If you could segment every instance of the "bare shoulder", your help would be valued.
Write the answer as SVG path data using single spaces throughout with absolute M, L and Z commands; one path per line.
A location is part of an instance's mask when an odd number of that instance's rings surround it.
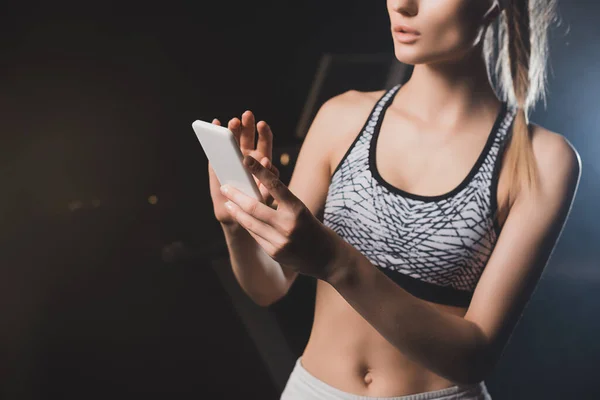
M 569 170 L 573 172 L 578 172 L 581 168 L 581 160 L 579 154 L 573 145 L 563 135 L 549 130 L 538 125 L 532 125 L 533 135 L 532 143 L 535 156 L 539 167 L 543 170 L 549 170 L 554 171 L 558 168 Z
M 325 103 L 328 103 L 338 105 L 350 105 L 355 106 L 365 101 L 369 102 L 375 101 L 379 99 L 385 92 L 385 90 L 371 91 L 360 91 L 352 89 L 332 97 Z
M 323 204 L 331 176 L 332 162 L 338 155 L 339 149 L 345 145 L 350 146 L 349 137 L 356 136 L 374 103 L 378 92 L 368 93 L 351 90 L 330 98 L 322 104 L 313 120 L 300 149 L 289 185 L 290 190 L 295 194 L 316 214 Z
M 573 145 L 561 134 L 549 130 L 538 125 L 532 125 L 532 145 L 541 183 L 549 189 L 564 190 L 570 187 L 573 192 L 581 174 L 581 159 L 579 154 Z
M 384 94 L 385 90 L 366 92 L 355 90 L 350 90 L 330 98 L 323 104 L 315 118 L 315 122 L 321 127 L 320 131 L 327 134 L 327 144 L 331 150 L 330 157 L 331 166 L 335 166 L 345 151 L 351 144 L 366 121 L 375 104 Z
M 337 120 L 338 123 L 348 121 L 349 124 L 360 120 L 364 122 L 364 117 L 367 116 L 378 99 L 384 94 L 384 90 L 368 92 L 364 92 L 356 90 L 349 90 L 327 100 L 323 105 L 321 109 L 329 118 Z M 338 120 L 342 117 L 342 120 Z

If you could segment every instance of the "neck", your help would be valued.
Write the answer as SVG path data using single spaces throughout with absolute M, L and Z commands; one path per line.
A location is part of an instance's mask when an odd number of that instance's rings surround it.
M 410 102 L 404 101 L 402 106 L 414 116 L 425 121 L 447 125 L 455 125 L 466 118 L 480 112 L 494 114 L 500 103 L 488 79 L 485 63 L 481 54 L 481 49 L 477 48 L 458 61 L 416 65 L 410 79 L 403 88 L 405 97 L 410 98 Z

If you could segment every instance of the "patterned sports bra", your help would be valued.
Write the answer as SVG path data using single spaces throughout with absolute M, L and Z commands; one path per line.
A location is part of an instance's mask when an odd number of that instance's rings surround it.
M 500 230 L 496 216 L 497 208 L 497 186 L 502 153 L 510 135 L 510 130 L 516 110 L 503 104 L 483 150 L 469 173 L 459 185 L 448 193 L 436 196 L 422 196 L 408 193 L 391 185 L 380 176 L 375 163 L 375 150 L 383 116 L 401 85 L 397 85 L 387 91 L 375 105 L 366 123 L 336 168 L 332 176 L 322 217 L 324 223 L 357 249 L 387 276 L 414 296 L 436 303 L 464 307 L 469 305 L 475 288 L 496 243 Z

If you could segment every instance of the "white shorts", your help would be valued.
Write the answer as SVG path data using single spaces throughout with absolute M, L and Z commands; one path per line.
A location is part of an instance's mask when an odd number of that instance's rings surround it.
M 492 400 L 483 381 L 477 384 L 469 385 L 454 386 L 439 390 L 396 397 L 377 397 L 361 396 L 345 392 L 329 385 L 310 374 L 301 364 L 301 357 L 299 357 L 282 393 L 280 400 Z

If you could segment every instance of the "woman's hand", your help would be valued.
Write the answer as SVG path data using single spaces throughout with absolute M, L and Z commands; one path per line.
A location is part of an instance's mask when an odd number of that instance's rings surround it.
M 338 236 L 330 229 L 324 226 L 296 196 L 271 172 L 250 156 L 246 156 L 243 163 L 249 170 L 264 186 L 278 203 L 277 210 L 269 207 L 228 185 L 222 186 L 222 192 L 229 200 L 226 204 L 229 214 L 236 221 L 252 235 L 265 252 L 276 261 L 300 273 L 312 276 L 326 281 L 336 272 L 335 261 L 339 246 Z
M 256 126 L 258 133 L 258 139 L 256 149 L 254 146 L 255 140 L 255 119 L 252 111 L 246 111 L 242 116 L 241 120 L 237 118 L 231 119 L 228 124 L 228 128 L 234 135 L 244 156 L 249 155 L 259 160 L 264 167 L 269 169 L 275 176 L 279 177 L 279 171 L 271 162 L 272 158 L 273 136 L 271 129 L 265 121 L 260 121 Z M 222 225 L 236 225 L 237 223 L 228 212 L 224 205 L 227 200 L 221 193 L 219 189 L 221 185 L 212 167 L 209 162 L 208 166 L 211 198 L 212 198 L 215 217 Z M 263 202 L 269 206 L 273 204 L 273 199 L 266 188 L 255 178 L 255 181 L 262 195 Z M 222 125 L 218 119 L 215 119 L 211 122 L 216 125 Z

